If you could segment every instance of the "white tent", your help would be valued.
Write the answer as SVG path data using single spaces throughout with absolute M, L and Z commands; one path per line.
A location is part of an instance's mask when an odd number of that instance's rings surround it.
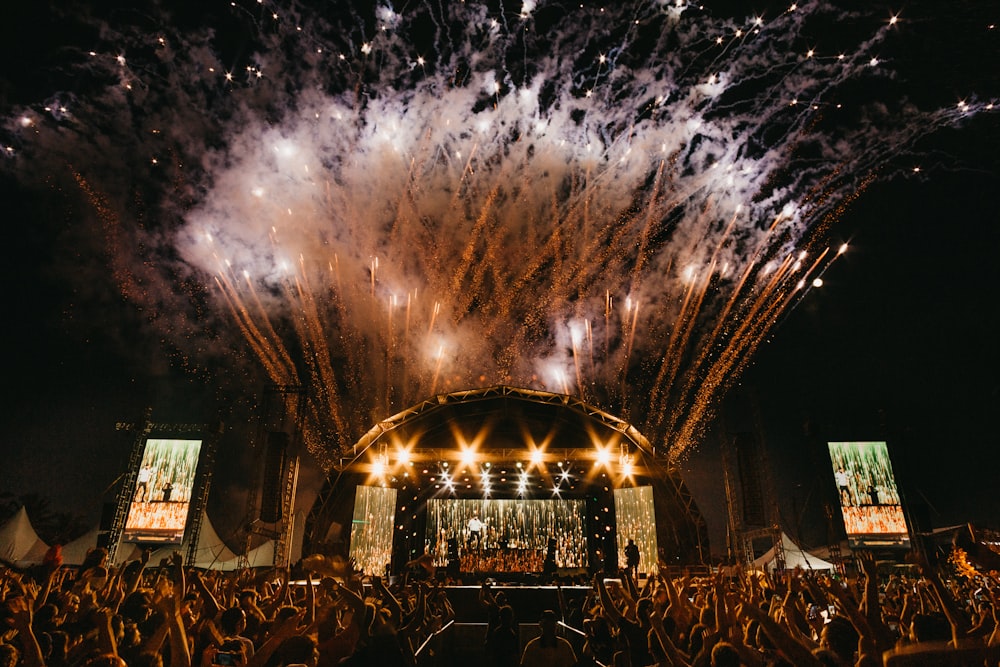
M 203 569 L 230 571 L 239 568 L 241 557 L 231 550 L 219 536 L 206 513 L 202 517 L 198 541 L 192 566 Z M 247 553 L 247 562 L 250 567 L 270 567 L 274 561 L 274 541 L 270 539 Z M 164 547 L 153 553 L 150 559 L 150 564 L 158 564 L 160 560 L 169 556 L 175 551 L 179 551 L 186 556 L 188 547 L 187 542 L 179 547 Z
M 269 567 L 274 564 L 275 554 L 275 540 L 268 540 L 250 551 L 247 556 L 247 562 L 250 567 Z
M 782 532 L 781 537 L 784 556 L 785 570 L 793 570 L 798 568 L 807 571 L 834 570 L 833 564 L 805 551 L 790 538 L 786 533 Z M 769 571 L 773 571 L 776 567 L 775 548 L 773 547 L 753 561 L 753 565 L 756 569 Z
M 238 558 L 225 544 L 220 537 L 208 517 L 207 513 L 203 513 L 199 533 L 197 546 L 194 553 L 194 561 L 190 565 L 203 569 L 231 569 L 225 567 L 225 563 Z M 150 566 L 157 566 L 161 561 L 170 557 L 176 552 L 181 553 L 186 559 L 190 543 L 186 541 L 180 545 L 166 545 L 154 550 L 149 559 Z
M 220 537 L 205 512 L 202 516 L 197 547 L 195 551 L 193 566 L 203 569 L 226 570 L 237 569 L 240 557 L 230 549 Z M 99 530 L 95 528 L 62 547 L 63 563 L 69 565 L 80 565 L 89 551 L 97 546 Z M 270 540 L 250 551 L 246 559 L 251 567 L 269 566 L 273 564 L 274 554 L 274 542 Z M 150 555 L 149 564 L 155 566 L 175 552 L 179 552 L 186 557 L 188 553 L 188 543 L 180 545 L 169 545 L 158 548 Z M 142 553 L 141 546 L 130 543 L 120 543 L 115 560 L 117 564 L 139 559 Z
M 30 522 L 23 505 L 15 515 L 0 528 L 0 559 L 19 567 L 24 567 L 40 564 L 49 548 L 38 536 Z
M 204 569 L 225 569 L 224 564 L 237 559 L 237 555 L 228 547 L 220 537 L 208 517 L 207 513 L 203 513 L 195 555 L 193 566 Z M 186 555 L 187 543 L 182 548 Z
M 81 565 L 89 552 L 97 546 L 99 528 L 95 527 L 83 535 L 63 546 L 61 551 L 64 565 Z

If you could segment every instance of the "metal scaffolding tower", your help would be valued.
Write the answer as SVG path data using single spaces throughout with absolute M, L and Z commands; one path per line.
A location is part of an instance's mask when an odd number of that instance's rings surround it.
M 722 457 L 727 508 L 729 545 L 729 559 L 747 566 L 751 565 L 755 559 L 755 542 L 767 538 L 773 550 L 777 569 L 784 569 L 785 559 L 778 509 L 766 470 L 766 459 L 762 444 L 753 434 L 737 434 L 723 449 Z
M 127 469 L 120 489 L 116 496 L 115 508 L 110 528 L 105 539 L 109 556 L 109 562 L 115 562 L 116 553 L 126 524 L 129 508 L 135 494 L 136 482 L 146 442 L 152 429 L 151 416 L 152 412 L 151 408 L 146 408 L 142 422 L 142 426 L 136 429 Z
M 249 566 L 248 557 L 255 537 L 274 540 L 275 546 L 274 566 L 285 567 L 290 561 L 292 540 L 295 528 L 293 511 L 299 474 L 300 418 L 305 388 L 298 385 L 270 386 L 265 390 L 254 448 L 259 465 L 257 477 L 248 494 L 246 532 L 243 552 L 240 556 L 239 563 L 241 567 Z
M 106 544 L 110 562 L 114 560 L 125 529 L 129 511 L 136 493 L 137 480 L 147 442 L 151 437 L 182 438 L 198 437 L 202 443 L 189 506 L 183 542 L 186 547 L 185 562 L 191 564 L 195 561 L 199 535 L 213 475 L 218 436 L 221 431 L 221 423 L 216 429 L 207 424 L 152 422 L 152 409 L 147 407 L 140 427 L 122 423 L 118 427 L 122 430 L 135 430 L 135 436 L 129 458 L 127 469 L 116 497 L 115 507 L 109 530 L 106 535 L 99 537 L 99 545 Z

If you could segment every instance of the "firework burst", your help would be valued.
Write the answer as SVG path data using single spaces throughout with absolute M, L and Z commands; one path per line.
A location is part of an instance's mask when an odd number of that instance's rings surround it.
M 923 136 L 991 105 L 968 100 L 949 108 L 922 110 L 894 99 L 864 99 L 871 82 L 892 79 L 880 52 L 898 18 L 847 16 L 821 1 L 793 5 L 776 14 L 725 20 L 684 2 L 636 2 L 620 8 L 565 8 L 526 2 L 519 11 L 468 3 L 344 10 L 338 15 L 264 1 L 233 4 L 223 26 L 191 28 L 175 16 L 103 23 L 99 39 L 75 62 L 76 90 L 12 117 L 5 152 L 23 173 L 67 165 L 104 222 L 122 292 L 148 310 L 194 367 L 225 353 L 249 359 L 272 383 L 309 388 L 301 417 L 308 447 L 327 466 L 375 422 L 435 393 L 505 383 L 571 394 L 627 417 L 675 459 L 695 444 L 719 399 L 735 381 L 771 330 L 844 251 L 829 247 L 831 225 L 876 175 L 894 171 L 892 160 Z M 807 38 L 847 19 L 844 50 L 825 52 Z

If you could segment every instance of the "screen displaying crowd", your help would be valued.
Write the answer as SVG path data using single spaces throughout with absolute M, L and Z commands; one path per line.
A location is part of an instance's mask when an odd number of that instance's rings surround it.
M 138 471 L 124 530 L 123 540 L 127 542 L 178 544 L 182 541 L 188 516 L 201 448 L 202 440 L 188 440 L 151 438 L 146 441 Z
M 588 566 L 588 554 L 585 530 L 586 522 L 586 502 L 582 500 L 540 499 L 431 499 L 427 503 L 425 540 L 428 552 L 433 554 L 435 566 L 447 566 L 449 558 L 449 543 L 463 560 L 461 569 L 467 571 L 521 572 L 541 572 L 551 546 L 555 568 L 579 568 Z
M 830 442 L 828 446 L 846 532 L 852 547 L 891 544 L 906 547 L 909 543 L 908 531 L 899 494 L 885 442 Z

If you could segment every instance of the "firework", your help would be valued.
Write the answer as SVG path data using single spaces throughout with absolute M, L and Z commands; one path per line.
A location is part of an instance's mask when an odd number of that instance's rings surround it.
M 308 400 L 298 406 L 308 446 L 327 465 L 375 422 L 435 393 L 502 383 L 568 393 L 622 414 L 677 459 L 696 442 L 719 399 L 739 376 L 764 338 L 845 250 L 831 250 L 830 226 L 877 174 L 895 170 L 889 160 L 921 137 L 990 106 L 976 101 L 924 111 L 891 99 L 860 99 L 858 84 L 890 78 L 880 50 L 899 18 L 847 16 L 820 1 L 791 6 L 776 14 L 725 20 L 681 0 L 568 10 L 530 2 L 514 13 L 471 3 L 428 3 L 397 13 L 387 6 L 323 16 L 302 5 L 236 1 L 222 28 L 186 30 L 165 16 L 141 27 L 110 24 L 76 67 L 87 89 L 22 111 L 8 125 L 10 162 L 69 165 L 104 222 L 122 291 L 150 311 L 194 366 L 221 354 L 245 355 L 274 384 L 307 386 Z M 805 37 L 848 17 L 858 35 L 843 51 L 824 52 Z M 253 49 L 232 52 L 234 32 Z

